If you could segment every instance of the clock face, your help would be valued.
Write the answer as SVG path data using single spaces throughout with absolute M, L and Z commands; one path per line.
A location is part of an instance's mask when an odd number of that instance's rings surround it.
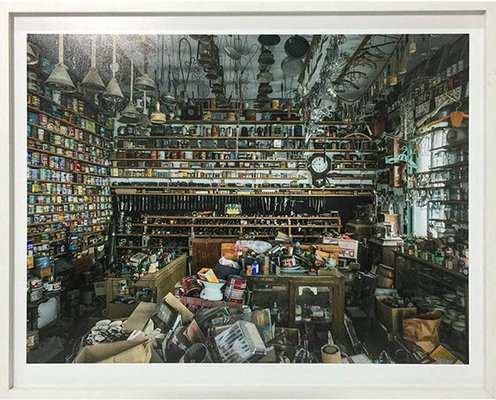
M 327 158 L 323 157 L 317 157 L 312 160 L 311 165 L 312 169 L 317 173 L 321 173 L 325 172 L 328 168 L 329 164 Z

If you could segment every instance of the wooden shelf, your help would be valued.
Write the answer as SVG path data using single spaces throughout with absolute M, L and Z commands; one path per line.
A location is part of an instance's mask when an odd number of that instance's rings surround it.
M 65 107 L 59 103 L 55 102 L 53 99 L 43 95 L 35 91 L 31 90 L 28 89 L 28 93 L 35 95 L 41 98 L 54 104 L 64 111 L 67 111 L 79 117 L 84 118 L 106 129 L 107 130 L 111 130 L 111 128 L 109 128 L 104 124 L 103 124 L 92 118 L 78 112 L 70 108 Z M 92 103 L 91 106 L 95 106 Z M 107 115 L 106 118 L 110 118 Z
M 27 224 L 28 227 L 59 224 L 68 224 L 68 223 L 80 221 L 80 219 L 73 219 L 71 220 L 55 221 L 47 222 L 35 223 Z M 103 222 L 99 223 L 89 224 L 85 224 L 79 225 L 85 227 L 96 226 L 100 226 L 105 224 L 108 223 L 108 219 L 109 216 L 104 216 L 96 218 L 106 218 L 107 220 Z M 56 231 L 48 231 L 50 232 L 45 232 L 39 234 L 47 233 L 51 233 Z M 63 231 L 65 230 L 61 230 L 59 231 Z
M 37 148 L 28 146 L 27 149 L 36 152 L 38 152 L 52 155 L 65 158 L 71 160 L 81 162 L 83 162 L 95 165 L 108 168 L 110 166 L 84 159 L 80 159 L 69 156 L 65 154 L 56 153 L 54 152 L 50 152 L 50 151 Z
M 164 162 L 217 162 L 224 163 L 235 162 L 244 163 L 267 162 L 308 162 L 304 159 L 282 159 L 278 160 L 256 159 L 257 160 L 249 159 L 162 159 L 140 158 L 111 158 L 110 161 L 141 161 Z M 348 163 L 376 163 L 378 160 L 336 160 L 332 162 L 335 164 Z M 214 152 L 215 150 L 210 149 L 209 152 Z M 146 167 L 138 167 L 141 168 L 148 168 Z M 336 168 L 338 170 L 342 168 Z M 116 167 L 119 168 L 124 168 L 122 167 Z
M 218 152 L 220 153 L 225 152 L 230 153 L 234 152 L 243 153 L 269 152 L 276 153 L 299 152 L 312 152 L 321 153 L 325 151 L 322 149 L 309 149 L 305 148 L 293 149 L 273 148 L 267 149 L 263 148 L 239 148 L 237 149 L 217 148 L 167 148 L 151 148 L 131 149 L 117 148 L 116 151 L 120 151 L 149 152 L 154 151 L 177 152 Z M 353 153 L 358 150 L 353 149 L 325 149 L 326 153 Z M 360 153 L 372 154 L 376 152 L 373 150 L 365 150 Z M 353 160 L 343 160 L 346 161 L 355 161 Z
M 143 140 L 166 139 L 202 140 L 236 140 L 236 139 L 249 141 L 278 140 L 287 140 L 304 141 L 306 137 L 286 136 L 213 136 L 187 135 L 175 135 L 153 135 L 149 136 L 141 135 L 123 135 L 117 136 L 117 140 Z M 325 136 L 312 136 L 309 140 L 316 141 L 324 140 L 332 142 L 340 142 L 357 141 L 370 142 L 372 139 L 358 138 L 355 139 L 351 138 Z M 134 150 L 135 148 L 130 149 L 124 149 L 127 150 Z
M 27 213 L 28 216 L 35 215 L 50 215 L 71 214 L 75 214 L 93 212 L 104 211 L 111 210 L 111 208 L 108 208 L 104 209 L 97 209 L 89 210 L 69 211 L 59 211 L 43 212 Z M 106 216 L 100 216 L 101 217 L 108 217 Z M 95 216 L 97 217 L 95 218 L 99 218 L 99 216 Z
M 172 228 L 176 227 L 181 228 L 192 227 L 196 227 L 209 228 L 207 227 L 218 228 L 220 227 L 225 228 L 286 228 L 293 227 L 301 229 L 306 228 L 321 228 L 334 227 L 339 226 L 335 224 L 327 225 L 299 225 L 297 224 L 293 225 L 287 224 L 283 225 L 267 224 L 206 224 L 199 224 L 195 223 L 189 224 L 150 224 L 152 223 L 145 224 L 133 223 L 132 226 L 145 227 L 159 227 Z
M 170 216 L 150 215 L 146 215 L 147 218 L 156 219 L 213 219 L 211 220 L 220 219 L 232 220 L 235 219 L 256 219 L 279 220 L 287 220 L 289 219 L 294 220 L 317 219 L 336 220 L 340 220 L 340 216 L 304 216 L 300 217 L 296 216 L 214 216 L 186 216 L 182 215 L 178 216 Z
M 28 176 L 27 181 L 32 181 L 46 183 L 52 183 L 68 185 L 75 186 L 82 186 L 101 187 L 106 187 L 106 185 L 90 184 L 83 183 L 71 182 L 66 181 L 66 182 L 61 181 L 49 180 L 45 180 L 30 178 Z
M 65 196 L 82 197 L 84 196 L 93 197 L 97 196 L 102 197 L 111 197 L 111 195 L 101 194 L 60 194 L 44 192 L 28 192 L 27 195 L 42 196 Z M 29 203 L 32 204 L 56 204 L 54 203 Z M 74 203 L 69 203 L 72 204 Z
M 112 151 L 112 147 L 106 148 L 101 146 L 73 136 L 68 135 L 64 134 L 59 131 L 52 130 L 47 128 L 40 125 L 35 124 L 28 121 L 27 123 L 28 125 L 60 136 L 83 144 L 89 146 L 95 147 L 108 152 Z M 35 138 L 31 137 L 27 137 L 28 140 L 40 140 Z M 55 146 L 62 147 L 61 145 L 51 144 L 49 144 Z M 71 150 L 73 149 L 67 148 Z M 73 151 L 77 151 L 79 150 L 75 150 Z
M 96 132 L 92 132 L 92 131 L 77 125 L 73 123 L 55 115 L 48 112 L 32 106 L 27 104 L 27 108 L 32 111 L 35 112 L 43 114 L 50 118 L 57 120 L 64 124 L 68 126 L 71 126 L 82 131 L 83 131 L 101 138 L 103 140 L 110 141 L 113 139 L 110 137 L 103 136 Z M 87 119 L 89 118 L 83 117 L 81 117 Z M 89 120 L 92 122 L 94 121 Z
M 35 166 L 27 163 L 27 167 L 30 168 L 43 169 L 47 169 L 57 171 L 72 173 L 77 174 L 86 175 L 99 176 L 97 177 L 109 178 L 109 175 L 105 175 L 94 173 L 89 172 L 73 171 L 71 170 L 58 168 L 41 166 Z M 110 168 L 108 167 L 103 167 L 106 168 Z

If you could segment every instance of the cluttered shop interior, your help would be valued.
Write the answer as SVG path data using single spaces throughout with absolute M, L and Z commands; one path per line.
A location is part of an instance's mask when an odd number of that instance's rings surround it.
M 27 183 L 26 359 L 28 363 L 328 363 L 365 364 L 468 364 L 468 288 L 469 270 L 468 215 L 469 37 L 456 34 L 269 34 L 234 34 L 161 35 L 31 34 L 27 36 Z

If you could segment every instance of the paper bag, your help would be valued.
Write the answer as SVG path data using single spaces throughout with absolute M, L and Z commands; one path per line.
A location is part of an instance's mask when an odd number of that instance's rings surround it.
M 439 344 L 439 329 L 442 318 L 442 314 L 439 310 L 417 315 L 403 319 L 403 337 L 408 341 L 412 342 L 423 350 L 424 352 L 429 353 L 433 351 Z

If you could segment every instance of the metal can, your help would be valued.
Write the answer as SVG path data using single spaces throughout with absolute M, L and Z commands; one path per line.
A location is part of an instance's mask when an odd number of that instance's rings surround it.
M 181 284 L 183 288 L 184 292 L 185 295 L 190 296 L 199 296 L 201 289 L 201 288 L 195 276 L 193 275 L 189 275 L 184 277 L 181 279 Z
M 246 280 L 240 276 L 233 275 L 228 277 L 226 285 L 224 292 L 224 299 L 229 302 L 239 303 L 243 303 L 245 290 L 246 290 Z

